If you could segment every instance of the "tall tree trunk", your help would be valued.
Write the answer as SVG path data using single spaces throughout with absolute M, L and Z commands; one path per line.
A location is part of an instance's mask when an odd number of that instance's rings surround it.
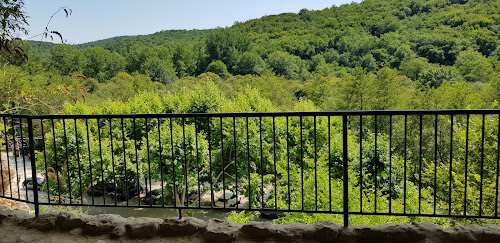
M 182 182 L 184 186 L 181 194 L 181 199 L 176 191 L 172 191 L 175 196 L 176 205 L 179 205 L 184 206 L 185 201 L 186 199 L 186 195 L 187 189 L 185 185 L 186 185 L 186 180 L 185 176 Z M 189 171 L 189 164 L 190 164 L 189 160 L 187 160 L 186 165 L 186 178 Z M 186 209 L 185 211 L 184 209 L 182 217 L 183 216 L 186 214 Z M 178 215 L 179 217 L 182 215 Z M 173 188 L 172 190 L 174 190 Z M 175 185 L 175 182 L 174 183 Z

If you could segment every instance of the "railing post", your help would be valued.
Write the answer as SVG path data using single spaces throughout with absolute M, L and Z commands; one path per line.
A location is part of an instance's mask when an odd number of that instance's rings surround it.
M 344 227 L 348 227 L 349 223 L 349 211 L 348 184 L 348 140 L 348 136 L 347 115 L 343 115 L 343 135 L 342 133 L 343 139 L 343 199 L 344 223 Z
M 36 218 L 39 214 L 39 208 L 38 187 L 38 183 L 36 169 L 35 157 L 34 146 L 34 140 L 33 129 L 32 118 L 27 116 L 28 126 L 29 145 L 30 157 L 32 174 L 33 184 L 34 205 Z

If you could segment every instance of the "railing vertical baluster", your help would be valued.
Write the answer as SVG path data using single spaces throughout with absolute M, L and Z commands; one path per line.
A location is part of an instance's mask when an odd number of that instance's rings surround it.
M 201 208 L 201 196 L 200 179 L 200 175 L 199 154 L 198 135 L 198 129 L 197 125 L 198 121 L 196 117 L 194 117 L 195 135 L 196 156 L 197 167 L 197 176 L 198 202 L 198 208 Z
M 495 217 L 498 217 L 498 195 L 499 190 L 498 188 L 499 184 L 499 180 L 500 160 L 500 113 L 497 118 L 497 153 L 496 170 L 495 177 L 496 175 L 495 186 Z
M 236 209 L 240 208 L 239 207 L 239 200 L 238 181 L 238 177 L 237 158 L 237 153 L 236 134 L 236 120 L 234 116 L 233 118 L 233 134 L 234 148 L 234 152 L 235 178 L 235 184 L 236 190 L 235 188 L 236 196 Z
M 374 203 L 374 211 L 376 214 L 377 210 L 377 203 L 378 185 L 378 180 L 377 175 L 378 177 L 377 165 L 379 157 L 378 156 L 377 141 L 378 133 L 377 128 L 378 130 L 377 123 L 377 115 L 375 115 L 374 118 L 374 151 L 375 155 L 374 166 L 374 180 L 375 184 Z
M 453 181 L 452 177 L 453 153 L 453 128 L 454 118 L 453 114 L 451 115 L 450 116 L 450 151 L 449 170 L 449 179 L 448 204 L 448 214 L 450 215 L 452 214 L 451 210 L 452 198 L 452 185 Z
M 22 156 L 23 165 L 24 171 L 24 180 L 28 179 L 27 178 L 26 161 L 24 153 L 25 153 L 25 149 L 26 149 L 24 145 L 25 143 L 25 139 L 23 135 L 22 118 L 19 118 L 20 130 L 21 142 L 20 156 Z M 38 186 L 36 177 L 33 177 L 33 190 L 36 190 L 37 186 Z M 25 201 L 28 201 L 29 199 L 28 190 L 26 184 L 25 197 Z
M 150 197 L 149 204 L 151 207 L 153 203 L 152 194 L 153 194 L 152 189 L 152 185 L 151 178 L 152 180 L 151 173 L 151 164 L 150 155 L 149 136 L 149 131 L 148 118 L 145 118 L 145 131 L 146 139 L 147 157 L 148 173 L 149 191 Z M 175 183 L 175 180 L 174 181 Z
M 316 121 L 317 119 L 315 115 L 313 118 L 313 123 L 314 143 L 314 161 L 315 175 L 314 173 L 315 179 L 315 210 L 318 211 L 318 194 L 317 175 L 317 128 Z
M 406 214 L 406 202 L 407 186 L 407 182 L 406 184 L 407 178 L 407 115 L 404 115 L 404 178 L 403 183 L 404 181 L 404 188 L 403 186 L 404 191 L 403 196 L 403 213 Z
M 9 140 L 7 132 L 6 119 L 6 117 L 3 117 L 4 132 L 5 138 L 6 150 L 6 154 L 8 177 L 9 185 L 10 197 L 13 198 L 12 185 L 12 176 L 10 172 L 11 170 L 9 154 Z M 5 196 L 5 191 L 4 194 Z M 3 180 L 2 181 L 3 183 Z
M 389 213 L 392 213 L 392 115 L 389 115 Z
M 423 131 L 422 133 L 423 128 L 422 121 L 422 114 L 420 114 L 419 119 L 419 181 L 418 204 L 418 213 L 421 214 L 421 201 L 422 179 L 422 137 Z
M 2 192 L 0 196 L 3 197 L 7 196 L 6 195 L 5 190 L 5 182 L 3 174 L 4 176 L 3 160 L 1 154 L 2 152 L 0 147 L 0 178 L 2 182 Z M 8 154 L 6 154 L 6 160 L 8 160 Z M 9 171 L 10 168 L 7 168 L 4 170 Z M 6 146 L 8 143 L 6 138 L 6 140 Z M 5 138 L 7 137 L 6 135 Z M 4 118 L 3 116 L 2 118 Z M 4 131 L 5 133 L 5 130 Z
M 247 116 L 246 119 L 246 134 L 247 152 L 247 159 L 248 185 L 249 209 L 253 208 L 252 207 L 251 187 L 251 178 L 250 155 L 250 150 L 249 131 L 249 120 Z
M 348 182 L 348 131 L 348 127 L 347 123 L 348 119 L 347 115 L 343 115 L 343 203 L 344 223 L 344 227 L 348 227 L 349 223 L 349 206 L 348 189 L 349 191 Z
M 207 117 L 207 124 L 208 140 L 208 144 L 209 162 L 209 168 L 210 176 L 209 174 L 210 183 L 211 201 L 210 207 L 213 208 L 215 202 L 214 202 L 213 183 L 213 179 L 212 181 L 213 176 L 212 174 L 213 172 L 212 167 L 212 163 L 211 144 L 211 134 L 210 121 L 210 117 Z
M 230 200 L 227 197 L 226 199 L 225 186 L 225 173 L 224 154 L 224 146 L 223 139 L 224 141 L 223 134 L 223 120 L 221 116 L 220 118 L 220 127 L 221 151 L 221 155 L 222 173 L 223 191 L 223 195 L 222 195 L 225 200 L 225 201 L 223 204 L 223 208 L 226 208 L 226 202 Z
M 467 190 L 468 164 L 468 155 L 469 129 L 469 122 L 470 118 L 469 114 L 467 114 L 466 119 L 467 119 L 466 124 L 466 133 L 465 160 L 465 172 L 464 195 L 464 215 L 467 215 Z
M 80 200 L 81 200 L 80 204 L 83 205 L 83 191 L 82 187 L 83 187 L 81 176 L 81 168 L 80 157 L 79 144 L 78 137 L 77 124 L 76 119 L 74 119 L 75 133 L 75 141 L 77 158 L 78 172 L 79 177 L 80 195 Z
M 106 182 L 104 176 L 103 158 L 102 153 L 102 143 L 100 119 L 98 117 L 97 120 L 97 128 L 98 132 L 99 150 L 100 164 L 101 172 L 102 194 L 103 192 L 103 205 L 106 205 Z
M 67 171 L 68 189 L 69 199 L 69 203 L 72 204 L 72 193 L 71 184 L 71 180 L 70 171 L 71 173 L 70 166 L 68 150 L 67 136 L 65 119 L 62 119 L 63 123 L 63 129 L 64 141 L 65 149 L 66 163 Z
M 277 204 L 278 206 L 277 199 L 277 189 L 278 191 L 277 182 L 277 177 L 276 154 L 276 132 L 275 121 L 275 117 L 273 116 L 273 152 L 274 170 L 274 180 L 275 204 L 275 210 L 277 210 Z
M 263 177 L 264 173 L 263 168 L 263 153 L 262 134 L 262 117 L 259 117 L 259 130 L 260 148 L 260 165 L 261 183 L 261 208 L 264 208 L 264 185 L 263 187 L 264 182 Z
M 290 117 L 286 116 L 286 133 L 287 139 L 286 137 L 287 151 L 287 180 L 288 198 L 287 196 L 288 202 L 288 210 L 292 209 L 291 208 L 291 199 L 290 180 L 290 155 L 289 151 L 290 149 L 289 145 L 290 141 L 289 132 L 289 118 Z
M 55 171 L 57 182 L 58 200 L 58 204 L 62 203 L 61 202 L 61 192 L 60 187 L 59 172 L 57 154 L 56 137 L 55 130 L 54 119 L 51 119 L 52 130 L 53 136 L 54 153 L 55 167 L 56 165 Z
M 92 205 L 94 205 L 95 204 L 94 193 L 93 177 L 92 168 L 91 149 L 90 148 L 90 136 L 89 131 L 88 118 L 85 120 L 87 140 L 89 166 L 90 178 L 90 182 L 92 198 Z M 45 153 L 45 148 L 44 151 Z M 43 129 L 43 125 L 42 128 Z M 43 130 L 42 131 L 43 134 Z M 48 191 L 50 191 L 49 189 Z M 50 204 L 50 201 L 49 202 Z
M 304 175 L 304 170 L 303 172 L 304 166 L 303 145 L 303 116 L 300 116 L 300 122 L 299 120 L 300 126 L 300 146 L 301 164 L 301 206 L 302 212 L 304 209 L 304 179 L 303 181 Z
M 126 151 L 125 141 L 124 122 L 122 117 L 120 120 L 121 125 L 122 139 L 123 155 L 124 173 L 125 187 L 124 191 L 124 195 L 126 199 L 126 206 L 129 206 L 129 189 L 127 172 L 127 168 Z
M 16 175 L 16 180 L 18 192 L 18 199 L 20 199 L 20 194 L 21 196 L 20 190 L 19 183 L 20 185 L 18 166 L 18 162 L 16 154 L 17 150 L 18 150 L 17 147 L 16 135 L 14 122 L 14 118 L 11 118 L 11 123 L 13 134 L 12 132 L 13 146 L 13 152 L 15 165 Z
M 359 183 L 360 187 L 360 212 L 363 212 L 363 167 L 363 148 L 362 144 L 363 134 L 363 117 L 364 116 L 360 115 L 359 136 L 359 157 L 360 177 Z
M 32 118 L 28 117 L 27 119 L 28 123 L 28 127 L 29 147 L 31 160 L 31 164 L 33 183 L 33 190 L 34 200 L 35 216 L 38 216 L 40 212 L 39 207 L 38 186 L 38 185 L 36 177 L 37 174 L 36 169 L 35 157 L 34 146 L 34 140 L 33 129 Z
M 142 205 L 141 204 L 141 200 L 140 196 L 141 192 L 140 187 L 140 174 L 138 157 L 137 144 L 136 124 L 136 120 L 134 117 L 132 121 L 133 123 L 133 128 L 134 142 L 135 158 L 136 168 L 137 180 L 137 184 L 138 202 L 138 206 Z
M 437 194 L 437 162 L 438 156 L 437 158 L 438 142 L 438 138 L 437 140 L 438 134 L 438 115 L 435 115 L 434 130 L 434 193 L 433 208 L 433 212 L 434 216 L 436 214 Z
M 482 115 L 481 142 L 481 152 L 480 171 L 480 190 L 479 209 L 479 216 L 482 216 L 482 212 L 483 192 L 483 181 L 484 161 L 484 149 L 485 129 L 485 114 Z
M 113 138 L 112 120 L 110 117 L 109 122 L 109 131 L 110 139 L 111 155 L 112 171 L 113 177 L 114 197 L 115 207 L 117 204 L 117 187 L 115 169 L 114 155 Z
M 328 178 L 329 202 L 329 210 L 331 213 L 332 209 L 332 197 L 331 178 L 332 163 L 331 158 L 331 118 L 332 117 L 328 116 L 328 123 L 327 121 L 328 129 Z
M 184 116 L 181 120 L 182 124 L 182 131 L 183 141 L 184 159 L 184 177 L 185 185 L 184 193 L 182 200 L 185 200 L 184 205 L 181 206 L 189 206 L 189 203 L 187 199 L 186 201 L 186 195 L 187 195 L 189 190 L 188 185 L 187 172 L 188 168 L 187 161 L 186 142 L 185 129 L 185 119 Z
M 157 118 L 158 139 L 159 151 L 159 163 L 160 171 L 161 189 L 161 193 L 162 207 L 165 207 L 164 190 L 164 184 L 163 169 L 164 165 L 162 155 L 162 151 L 161 140 L 162 142 L 161 135 L 161 131 L 160 127 L 161 123 L 159 118 Z

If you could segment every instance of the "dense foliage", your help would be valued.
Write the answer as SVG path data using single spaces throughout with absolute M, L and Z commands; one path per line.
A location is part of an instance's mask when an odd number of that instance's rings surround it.
M 495 1 L 383 1 L 372 0 L 316 11 L 301 10 L 298 14 L 288 13 L 251 20 L 224 29 L 164 31 L 144 36 L 119 37 L 73 46 L 29 42 L 34 46 L 29 50 L 30 60 L 21 66 L 22 76 L 32 80 L 50 80 L 50 84 L 56 83 L 67 85 L 70 91 L 76 88 L 70 80 L 76 75 L 83 75 L 88 79 L 82 79 L 77 83 L 87 90 L 86 102 L 101 102 L 112 85 L 125 72 L 133 76 L 143 74 L 152 80 L 145 85 L 160 93 L 177 93 L 179 88 L 193 81 L 195 77 L 206 72 L 214 73 L 224 80 L 222 90 L 232 98 L 247 85 L 259 89 L 263 96 L 270 99 L 281 110 L 290 110 L 300 98 L 306 98 L 323 110 L 384 109 L 410 109 L 489 108 L 491 103 L 498 99 L 499 89 L 499 3 Z M 48 98 L 43 101 L 54 110 L 61 109 L 60 100 Z M 47 91 L 47 84 L 41 83 L 36 89 L 41 92 Z M 123 100 L 132 95 L 121 92 L 126 96 L 114 95 L 116 99 Z M 68 94 L 68 101 L 82 98 Z M 8 109 L 16 108 L 16 104 L 9 104 Z M 48 112 L 46 108 L 33 112 Z M 19 89 L 9 86 L 10 91 Z M 141 90 L 130 90 L 135 94 Z
M 161 183 L 161 191 L 151 203 L 170 206 L 181 205 L 198 206 L 198 200 L 187 200 L 190 194 L 206 195 L 215 200 L 213 192 L 235 191 L 249 199 L 251 208 L 268 208 L 318 210 L 342 212 L 343 198 L 343 153 L 342 120 L 338 117 L 307 117 L 279 117 L 247 118 L 217 118 L 99 119 L 73 119 L 45 121 L 45 153 L 38 152 L 37 168 L 43 173 L 50 166 L 56 175 L 49 178 L 49 182 L 45 187 L 57 202 L 57 195 L 76 198 L 112 184 L 111 190 L 121 193 L 135 189 L 139 185 L 148 186 L 147 177 Z M 394 116 L 389 124 L 388 117 L 364 116 L 361 122 L 358 117 L 350 117 L 348 136 L 349 207 L 351 211 L 379 212 L 408 213 L 445 214 L 492 215 L 497 211 L 496 190 L 497 180 L 498 116 L 473 116 L 456 115 L 452 123 L 447 116 L 422 116 L 422 130 L 418 130 L 419 116 Z M 225 96 L 216 83 L 206 77 L 191 89 L 183 89 L 177 94 L 159 95 L 153 92 L 142 93 L 127 101 L 107 101 L 95 106 L 81 103 L 64 105 L 63 113 L 68 114 L 100 114 L 161 113 L 212 112 L 277 112 L 276 106 L 253 88 L 246 88 L 233 98 Z M 374 224 L 423 220 L 448 225 L 472 221 L 449 218 L 431 218 L 367 216 L 352 216 L 352 224 Z M 341 216 L 332 214 L 291 214 L 283 214 L 275 223 L 296 222 L 314 223 L 319 220 L 342 222 Z M 303 100 L 294 105 L 293 111 L 319 111 L 311 101 Z M 247 221 L 245 213 L 231 216 L 241 222 Z M 474 220 L 475 223 L 487 223 L 487 220 Z
M 497 108 L 500 95 L 500 2 L 493 0 L 456 1 L 452 0 L 367 0 L 317 11 L 302 10 L 298 13 L 288 13 L 251 20 L 224 29 L 163 31 L 148 36 L 120 37 L 74 46 L 31 42 L 27 48 L 30 59 L 24 63 L 5 62 L 0 75 L 0 100 L 3 112 L 81 114 L 251 112 L 335 110 L 447 109 Z M 137 182 L 131 175 L 151 176 L 156 180 L 165 178 L 166 189 L 163 193 L 171 201 L 157 202 L 184 204 L 186 195 L 199 177 L 204 182 L 212 182 L 219 189 L 224 178 L 249 186 L 241 189 L 255 207 L 271 206 L 312 209 L 315 201 L 311 194 L 333 190 L 333 195 L 341 195 L 340 151 L 326 152 L 331 148 L 340 148 L 340 122 L 332 118 L 331 125 L 325 118 L 284 121 L 276 118 L 276 144 L 269 120 L 261 130 L 258 119 L 250 119 L 248 130 L 243 120 L 210 120 L 188 121 L 161 119 L 149 121 L 137 120 L 137 124 L 115 120 L 64 123 L 56 121 L 53 129 L 48 126 L 45 147 L 51 149 L 37 161 L 47 160 L 62 179 L 51 185 L 52 193 L 62 192 L 76 197 L 89 190 L 90 186 L 102 186 L 118 179 L 109 177 L 116 164 L 123 176 L 115 185 L 124 191 Z M 421 144 L 416 130 L 410 130 L 408 138 L 408 178 L 401 171 L 404 155 L 402 138 L 403 120 L 394 120 L 396 143 L 388 144 L 389 127 L 381 125 L 378 131 L 359 129 L 356 122 L 349 128 L 350 168 L 352 210 L 387 209 L 390 198 L 396 212 L 402 212 L 402 183 L 407 187 L 407 212 L 414 212 L 422 200 L 424 213 L 432 213 L 434 203 L 440 213 L 460 213 L 466 180 L 471 198 L 464 198 L 470 214 L 492 214 L 495 185 L 494 168 L 496 141 L 488 142 L 484 155 L 488 172 L 483 175 L 478 166 L 482 154 L 472 153 L 467 155 L 471 165 L 466 169 L 463 165 L 466 135 L 464 124 L 470 122 L 470 134 L 479 134 L 483 123 L 480 117 L 471 117 L 470 121 L 458 117 L 454 124 L 442 118 L 439 122 L 439 131 L 455 127 L 454 132 L 441 136 L 439 161 L 431 151 L 418 158 L 417 147 Z M 276 222 L 312 222 L 323 219 L 339 221 L 340 215 L 287 214 Z M 368 224 L 391 222 L 407 222 L 416 219 L 407 217 L 353 216 L 353 222 Z M 340 210 L 342 197 L 320 197 L 318 208 Z M 432 118 L 426 116 L 422 140 L 425 147 L 433 148 Z M 499 119 L 487 116 L 486 132 L 495 138 L 498 128 L 490 127 Z M 449 185 L 456 186 L 451 207 L 433 201 L 436 197 L 445 202 L 450 193 Z M 262 154 L 254 145 L 249 152 L 244 149 L 248 143 L 257 145 L 260 133 L 264 134 Z M 479 209 L 477 202 L 478 191 L 484 189 L 484 198 L 489 204 Z M 273 190 L 267 200 L 262 200 L 260 182 Z M 481 138 L 476 135 L 470 137 L 469 146 L 478 148 Z M 451 135 L 455 157 L 451 162 L 445 148 L 449 148 Z M 312 134 L 319 134 L 317 154 L 313 153 Z M 307 188 L 315 188 L 302 200 L 301 180 Z M 442 224 L 455 224 L 457 219 L 432 219 Z M 206 154 L 213 156 L 215 168 L 207 166 Z M 446 181 L 450 165 L 454 168 L 453 181 Z M 417 164 L 423 162 L 428 169 L 420 175 Z M 90 175 L 80 182 L 79 175 L 69 171 L 78 171 Z M 289 169 L 295 172 L 289 177 L 277 177 Z M 435 187 L 434 172 L 444 179 Z M 306 149 L 303 156 L 297 146 L 304 141 Z M 74 141 L 64 141 L 65 128 Z M 249 141 L 236 134 L 251 133 Z M 417 127 L 417 119 L 408 120 L 410 126 Z M 245 214 L 231 216 L 246 221 Z M 99 139 L 104 149 L 93 146 Z M 374 137 L 380 148 L 375 154 Z M 360 150 L 357 141 L 363 141 L 365 147 Z M 372 197 L 379 198 L 379 204 L 374 205 Z M 162 158 L 162 149 L 171 153 Z M 364 124 L 374 124 L 373 116 Z M 360 171 L 367 176 L 358 180 Z M 374 165 L 381 170 L 375 176 Z M 283 132 L 288 122 L 289 134 Z M 388 181 L 389 167 L 393 177 Z M 163 141 L 159 137 L 175 137 Z M 139 155 L 132 154 L 140 146 Z M 125 142 L 113 145 L 112 140 Z M 143 148 L 150 142 L 149 151 Z M 288 165 L 287 148 L 291 159 Z M 249 157 L 253 163 L 244 163 Z

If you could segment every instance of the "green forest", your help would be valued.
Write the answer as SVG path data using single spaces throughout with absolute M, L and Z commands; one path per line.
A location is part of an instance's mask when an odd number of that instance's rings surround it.
M 258 90 L 260 96 L 270 101 L 278 111 L 289 111 L 301 100 L 309 100 L 322 110 L 454 109 L 477 108 L 492 108 L 499 95 L 499 3 L 495 1 L 451 1 L 447 0 L 411 1 L 370 0 L 317 11 L 302 10 L 298 13 L 288 13 L 251 20 L 222 29 L 206 30 L 183 30 L 163 31 L 150 35 L 113 38 L 79 45 L 59 45 L 35 42 L 22 43 L 30 59 L 26 62 L 3 60 L 5 70 L 1 75 L 2 112 L 47 114 L 60 112 L 64 103 L 82 102 L 90 106 L 110 101 L 117 102 L 126 101 L 140 93 L 152 92 L 161 97 L 184 92 L 203 84 L 202 80 L 211 80 L 220 90 L 223 97 L 232 99 L 249 87 Z M 196 112 L 217 111 L 202 108 Z
M 297 13 L 286 13 L 235 23 L 232 27 L 206 30 L 170 30 L 142 36 L 124 36 L 77 45 L 54 44 L 34 41 L 17 41 L 29 58 L 23 61 L 8 55 L 2 56 L 3 70 L 0 74 L 0 100 L 2 113 L 33 114 L 133 114 L 375 110 L 462 109 L 497 109 L 500 96 L 500 2 L 495 0 L 367 0 L 316 11 L 304 9 Z M 339 165 L 342 161 L 342 120 L 338 117 L 270 118 L 261 119 L 183 119 L 93 120 L 46 123 L 38 133 L 45 133 L 46 153 L 38 153 L 37 168 L 46 172 L 45 161 L 63 179 L 47 183 L 52 194 L 63 193 L 78 197 L 92 186 L 110 181 L 109 175 L 116 164 L 121 168 L 117 173 L 148 176 L 165 181 L 172 190 L 165 190 L 164 197 L 172 199 L 159 204 L 184 203 L 185 193 L 200 180 L 213 182 L 216 188 L 222 179 L 209 174 L 223 175 L 241 185 L 241 194 L 251 198 L 251 207 L 272 206 L 298 208 L 342 211 L 342 173 Z M 353 211 L 387 211 L 390 204 L 394 212 L 415 212 L 460 214 L 466 204 L 468 214 L 496 214 L 495 195 L 498 175 L 495 179 L 498 116 L 457 116 L 454 121 L 444 116 L 425 116 L 418 135 L 418 117 L 394 117 L 389 126 L 388 117 L 368 117 L 363 121 L 352 119 L 349 129 L 349 198 Z M 447 226 L 467 222 L 483 224 L 491 221 L 475 219 L 368 216 L 354 215 L 351 219 L 352 223 L 367 225 L 424 220 Z M 342 221 L 342 216 L 330 214 L 300 214 L 286 213 L 274 223 L 298 222 L 313 223 L 319 220 Z M 230 219 L 243 223 L 253 218 L 255 213 L 231 213 Z M 273 188 L 267 201 L 262 201 L 261 183 Z M 127 177 L 117 185 L 125 190 L 128 185 L 137 183 L 137 179 Z M 408 148 L 402 136 L 406 123 L 414 130 L 408 131 Z M 231 162 L 234 168 L 224 170 L 222 161 Z M 491 141 L 483 145 L 481 130 Z M 417 152 L 419 146 L 428 149 L 419 156 Z M 464 186 L 470 190 L 464 204 Z M 208 155 L 212 156 L 214 168 L 209 165 Z M 315 188 L 306 194 L 301 187 Z M 162 158 L 162 147 L 170 153 Z M 485 171 L 479 166 L 479 161 L 484 161 Z M 81 173 L 69 173 L 64 167 Z M 480 196 L 484 205 L 477 203 Z M 360 128 L 362 122 L 368 126 Z M 480 146 L 484 154 L 477 151 Z

